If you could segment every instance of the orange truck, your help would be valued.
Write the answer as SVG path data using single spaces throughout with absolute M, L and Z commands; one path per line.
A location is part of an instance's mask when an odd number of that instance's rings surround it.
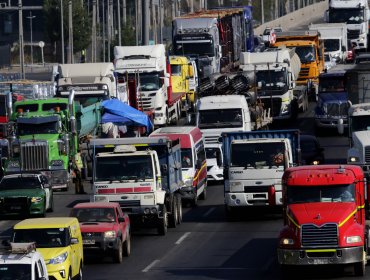
M 278 47 L 284 45 L 289 48 L 294 48 L 301 61 L 301 68 L 297 82 L 297 85 L 307 85 L 310 98 L 317 100 L 318 90 L 318 77 L 324 70 L 324 48 L 323 41 L 321 40 L 319 32 L 310 30 L 311 31 L 299 31 L 281 32 L 276 34 L 276 42 L 271 46 Z

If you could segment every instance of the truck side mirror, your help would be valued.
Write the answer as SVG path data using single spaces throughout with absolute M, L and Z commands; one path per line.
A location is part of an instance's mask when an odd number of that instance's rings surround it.
M 344 132 L 344 126 L 343 119 L 339 119 L 337 125 L 338 134 L 342 135 Z
M 190 125 L 196 125 L 196 115 L 194 113 L 190 113 L 188 114 L 187 115 L 187 124 Z
M 342 46 L 341 49 L 342 52 L 345 52 L 346 51 L 346 47 L 344 46 Z

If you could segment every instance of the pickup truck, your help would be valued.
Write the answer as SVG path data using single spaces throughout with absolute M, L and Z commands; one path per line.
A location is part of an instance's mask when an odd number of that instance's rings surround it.
M 118 202 L 93 202 L 91 203 L 79 203 L 73 207 L 70 216 L 78 219 L 80 225 L 83 241 L 83 245 L 84 253 L 101 253 L 112 256 L 114 262 L 121 263 L 123 259 L 123 256 L 129 256 L 131 251 L 131 244 L 130 221 L 128 215 L 123 213 Z

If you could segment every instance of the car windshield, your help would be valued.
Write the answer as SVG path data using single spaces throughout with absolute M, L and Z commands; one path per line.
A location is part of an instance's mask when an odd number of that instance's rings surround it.
M 68 228 L 43 228 L 41 229 L 14 229 L 13 238 L 13 242 L 20 243 L 36 242 L 36 248 L 48 248 L 65 247 L 70 244 L 70 237 Z
M 215 128 L 236 127 L 241 127 L 243 124 L 242 111 L 240 107 L 235 109 L 223 109 L 201 110 L 199 112 L 199 128 Z
M 361 131 L 365 131 L 370 130 L 370 119 L 369 117 L 364 115 L 365 116 L 352 116 L 351 119 L 351 130 L 352 132 Z
M 0 264 L 0 279 L 5 280 L 29 280 L 34 278 L 32 278 L 31 269 L 31 264 L 9 264 L 4 263 Z
M 364 9 L 362 8 L 357 8 L 349 9 L 351 8 L 348 8 L 344 9 L 331 9 L 329 13 L 329 22 L 332 23 L 338 23 L 357 24 L 362 23 L 364 20 Z
M 185 169 L 193 167 L 192 152 L 193 151 L 189 148 L 182 148 L 181 150 L 182 164 L 182 168 Z
M 73 208 L 71 212 L 71 217 L 76 217 L 80 223 L 97 222 L 103 222 L 112 223 L 116 221 L 116 217 L 115 210 L 114 208 L 97 208 L 94 207 L 90 208 Z
M 309 186 L 311 187 L 303 186 L 291 186 L 287 187 L 287 198 L 288 204 L 306 203 L 323 202 L 355 202 L 355 187 L 353 183 L 348 185 L 329 185 Z
M 327 52 L 336 51 L 340 50 L 340 40 L 338 39 L 324 39 L 324 51 Z
M 58 132 L 58 122 L 54 121 L 56 122 L 38 123 L 18 123 L 17 127 L 18 129 L 18 134 L 21 136 L 27 135 L 42 134 L 57 134 Z
M 283 143 L 278 142 L 276 143 L 257 143 L 243 144 L 245 143 L 235 144 L 237 143 L 231 145 L 231 166 L 236 167 L 253 168 L 257 168 L 279 166 L 284 166 L 284 154 L 285 148 Z
M 297 54 L 299 57 L 302 63 L 313 62 L 316 60 L 316 55 L 315 50 L 313 46 L 294 46 Z
M 153 173 L 152 160 L 151 155 L 141 155 L 137 156 L 118 156 L 100 157 L 96 157 L 96 166 L 95 173 L 96 171 L 95 181 L 114 181 L 137 180 L 153 180 Z
M 32 189 L 41 188 L 41 184 L 37 177 L 13 177 L 9 178 L 5 177 L 1 180 L 0 185 L 0 190 L 4 190 L 25 189 Z

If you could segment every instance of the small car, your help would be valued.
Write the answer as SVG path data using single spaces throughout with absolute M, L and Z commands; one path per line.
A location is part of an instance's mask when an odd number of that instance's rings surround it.
M 15 214 L 24 215 L 36 215 L 45 216 L 47 211 L 53 212 L 53 191 L 46 176 L 39 174 L 29 174 L 13 174 L 4 176 L 0 183 L 0 214 L 7 215 Z
M 114 262 L 121 263 L 123 259 L 123 256 L 129 256 L 131 252 L 131 244 L 130 221 L 129 216 L 123 213 L 118 202 L 90 202 L 88 203 L 79 203 L 72 208 L 70 215 L 72 217 L 76 217 L 79 221 L 83 239 L 83 246 L 85 254 L 94 253 L 112 256 Z
M 325 163 L 324 149 L 320 146 L 320 144 L 318 140 L 315 136 L 311 135 L 301 135 L 300 138 L 300 142 L 301 154 L 302 164 L 307 165 L 314 165 L 321 164 Z

